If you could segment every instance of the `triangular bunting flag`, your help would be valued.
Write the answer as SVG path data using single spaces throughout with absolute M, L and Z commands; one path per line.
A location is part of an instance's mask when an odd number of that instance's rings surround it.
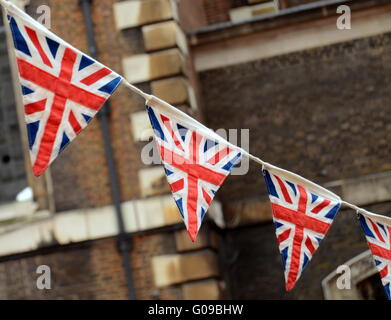
M 365 234 L 368 244 L 373 256 L 376 267 L 380 274 L 381 280 L 389 300 L 391 300 L 391 293 L 390 289 L 391 279 L 391 219 L 386 217 L 374 214 L 368 212 L 364 214 L 358 213 L 361 226 Z
M 283 259 L 283 263 L 285 270 L 286 290 L 289 291 L 293 288 L 318 247 L 321 241 L 325 236 L 328 231 L 331 224 L 341 205 L 341 201 L 338 196 L 325 189 L 313 183 L 294 174 L 278 168 L 269 168 L 263 172 L 267 187 L 271 203 L 277 238 L 279 245 L 279 249 Z
M 148 103 L 147 109 L 154 132 L 157 145 L 173 195 L 186 226 L 191 239 L 194 243 L 204 217 L 216 193 L 235 165 L 241 158 L 241 153 L 226 144 L 213 132 L 178 110 L 173 111 L 161 104 L 155 98 Z
M 8 21 L 13 38 L 15 49 L 16 63 L 18 67 L 29 141 L 31 161 L 35 176 L 41 175 L 60 153 L 81 131 L 96 114 L 122 81 L 121 77 L 106 67 L 85 55 L 65 42 L 28 16 L 16 8 L 10 7 L 8 11 Z

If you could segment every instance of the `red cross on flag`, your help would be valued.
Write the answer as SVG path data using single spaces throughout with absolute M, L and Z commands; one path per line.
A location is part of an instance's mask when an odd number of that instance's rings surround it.
M 28 133 L 31 162 L 35 176 L 40 176 L 64 149 L 89 123 L 122 81 L 121 77 L 106 67 L 71 46 L 45 28 L 30 17 L 16 8 L 10 7 L 8 11 L 8 21 L 12 35 L 15 49 L 16 63 L 18 68 L 24 105 L 24 110 Z
M 391 300 L 391 287 L 390 289 L 391 281 L 391 219 L 387 217 L 374 214 L 369 212 L 359 213 L 359 220 L 366 237 L 370 250 L 371 250 L 376 267 L 380 274 L 381 280 L 389 300 Z
M 157 145 L 174 198 L 184 221 L 191 239 L 194 242 L 206 213 L 216 193 L 234 167 L 240 160 L 242 155 L 238 148 L 231 145 L 215 133 L 180 111 L 158 99 L 154 97 L 148 102 L 147 110 L 155 135 Z
M 280 253 L 281 253 L 285 270 L 286 290 L 290 291 L 294 286 L 328 231 L 341 205 L 341 201 L 339 197 L 331 192 L 309 181 L 290 172 L 274 167 L 264 170 L 264 175 L 271 203 L 273 216 Z

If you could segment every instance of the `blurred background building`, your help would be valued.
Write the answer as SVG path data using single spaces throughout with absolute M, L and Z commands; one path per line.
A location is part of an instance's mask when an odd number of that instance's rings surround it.
M 106 111 L 109 122 L 109 133 L 102 129 L 102 117 L 98 117 L 59 158 L 43 178 L 33 178 L 29 164 L 27 135 L 21 112 L 20 89 L 11 66 L 12 45 L 0 19 L 0 299 L 193 299 L 385 299 L 380 280 L 367 249 L 367 243 L 352 210 L 342 210 L 293 292 L 285 293 L 283 270 L 260 166 L 252 164 L 246 176 L 230 176 L 220 191 L 196 243 L 190 243 L 160 166 L 147 166 L 141 161 L 140 152 L 149 140 L 144 130 L 150 128 L 142 98 L 121 87 L 112 98 Z M 250 152 L 269 162 L 302 175 L 333 190 L 346 200 L 380 214 L 391 215 L 391 152 L 387 141 L 391 133 L 391 1 L 373 0 L 350 1 L 332 0 L 317 1 L 281 0 L 104 0 L 26 0 L 15 2 L 34 18 L 38 18 L 37 8 L 42 5 L 50 6 L 52 31 L 84 52 L 91 52 L 91 34 L 86 27 L 92 22 L 98 60 L 125 76 L 130 82 L 176 106 L 214 129 L 250 128 Z M 348 263 L 352 273 L 352 287 L 349 291 L 336 289 L 337 267 Z M 52 290 L 37 290 L 37 267 L 48 264 L 52 272 Z M 352 16 L 352 29 L 340 31 L 336 25 L 339 5 L 349 5 Z M 104 134 L 110 140 L 119 190 L 118 200 L 112 190 L 115 177 L 107 164 Z M 116 219 L 122 211 L 123 226 Z

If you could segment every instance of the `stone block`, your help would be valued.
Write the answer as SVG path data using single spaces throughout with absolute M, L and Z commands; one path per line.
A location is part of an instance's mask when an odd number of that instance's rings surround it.
M 88 237 L 88 230 L 87 221 L 86 217 L 84 213 L 70 213 L 66 214 L 54 215 L 53 231 L 55 239 L 61 244 L 67 244 L 73 242 L 85 241 Z
M 169 22 L 164 22 L 146 26 L 143 27 L 142 30 L 145 47 L 146 50 L 149 51 L 164 49 L 176 46 L 176 33 L 177 31 L 176 22 L 172 21 L 167 21 Z
M 137 83 L 144 82 L 160 78 L 176 75 L 182 72 L 183 66 L 183 61 L 179 49 L 171 49 L 150 54 L 134 55 L 123 59 L 123 66 L 126 79 L 132 83 Z
M 1 227 L 0 256 L 4 256 L 24 252 L 35 250 L 39 248 L 59 244 L 64 245 L 72 243 L 98 239 L 114 236 L 118 234 L 118 223 L 116 217 L 114 205 L 102 207 L 74 210 L 53 215 L 49 212 L 43 211 L 37 212 L 16 224 L 8 225 L 5 224 Z M 122 208 L 126 232 L 132 232 L 157 228 L 183 222 L 181 216 L 171 195 L 164 195 L 146 199 L 129 201 L 122 203 Z
M 185 300 L 220 300 L 220 288 L 218 280 L 206 280 L 204 281 L 200 281 L 182 285 L 183 296 Z
M 205 230 L 206 229 L 201 229 L 199 233 L 198 234 L 196 241 L 193 243 L 190 238 L 188 233 L 187 230 L 184 230 L 176 231 L 175 234 L 176 247 L 178 252 L 192 251 L 193 250 L 202 249 L 206 248 L 210 246 L 209 235 Z
M 175 201 L 172 196 L 170 190 L 170 195 L 164 198 L 162 198 L 164 219 L 166 225 L 171 225 L 179 223 L 182 223 L 183 221 L 181 214 Z
M 138 231 L 140 227 L 138 224 L 138 217 L 136 217 L 136 204 L 137 202 L 133 200 L 133 201 L 122 202 L 122 210 L 125 227 L 126 232 L 134 232 Z
M 132 113 L 130 116 L 132 129 L 133 137 L 135 141 L 148 141 L 152 136 L 153 138 L 153 129 L 152 129 L 148 115 L 146 111 L 140 111 L 138 112 Z
M 183 280 L 183 276 L 181 270 L 180 260 L 181 256 L 176 254 L 170 254 L 172 255 L 157 256 L 152 258 L 152 265 L 155 285 L 158 287 L 163 287 L 168 286 L 174 284 L 181 283 Z
M 42 222 L 43 223 L 31 224 L 26 226 L 15 230 L 11 232 L 8 232 L 1 234 L 0 249 L 0 255 L 3 256 L 36 250 L 43 247 L 56 244 L 55 243 L 52 231 L 53 231 L 53 226 L 52 221 Z
M 140 26 L 146 24 L 168 19 L 172 18 L 172 12 L 171 5 L 169 0 L 134 0 L 128 1 L 118 2 L 114 4 L 114 16 L 117 28 L 120 30 L 128 28 Z
M 166 175 L 162 166 L 157 166 L 159 167 L 154 167 L 142 169 L 139 172 L 139 179 L 141 192 L 141 196 L 144 197 L 166 194 L 170 192 L 170 188 L 167 180 Z
M 257 5 L 249 6 L 245 6 L 233 9 L 229 11 L 230 18 L 232 22 L 238 22 L 251 19 L 255 16 L 263 15 L 264 14 L 269 14 L 278 11 L 278 9 L 274 1 L 267 1 L 269 2 L 259 4 Z
M 177 224 L 182 222 L 181 216 L 177 207 L 170 194 L 166 196 L 158 196 L 140 200 L 136 201 L 137 226 L 138 230 L 147 230 Z
M 247 225 L 262 222 L 267 222 L 272 221 L 272 214 L 270 202 L 269 203 L 268 199 L 263 201 L 261 200 L 257 200 L 241 202 L 228 205 L 225 212 L 225 216 L 226 226 L 230 228 L 236 227 L 240 225 Z
M 167 102 L 171 104 L 182 104 L 186 102 L 188 98 L 188 86 L 185 78 L 181 77 L 173 77 L 175 78 L 163 79 L 165 80 L 152 81 L 151 86 L 152 94 Z
M 219 275 L 217 257 L 215 253 L 209 250 L 205 250 L 194 253 L 186 254 L 176 254 L 152 257 L 152 263 L 155 285 L 158 287 L 163 287 L 195 280 L 215 277 Z
M 14 202 L 0 205 L 0 221 L 4 221 L 11 220 L 23 217 L 23 216 L 27 216 L 32 215 L 37 211 L 38 207 L 37 203 L 36 203 L 32 201 L 22 201 L 20 202 Z
M 145 199 L 137 201 L 137 221 L 139 230 L 145 230 L 157 228 L 161 227 L 165 225 L 164 217 L 163 213 L 161 197 L 152 197 L 154 198 Z
M 352 179 L 343 183 L 342 186 L 342 198 L 346 201 L 353 203 L 356 205 L 365 205 L 374 203 L 390 201 L 391 199 L 391 172 L 386 172 L 381 174 L 368 176 L 368 177 L 357 179 Z
M 86 216 L 88 232 L 88 239 L 96 239 L 114 236 L 114 235 L 118 234 L 118 226 L 115 214 L 114 208 L 110 206 L 106 206 L 108 207 L 103 207 L 98 210 L 91 209 L 86 211 Z
M 188 51 L 186 38 L 183 32 L 175 21 L 169 21 L 146 26 L 142 28 L 143 37 L 145 45 L 145 49 L 148 51 L 152 51 L 170 48 L 177 46 L 180 48 L 183 53 L 187 53 Z

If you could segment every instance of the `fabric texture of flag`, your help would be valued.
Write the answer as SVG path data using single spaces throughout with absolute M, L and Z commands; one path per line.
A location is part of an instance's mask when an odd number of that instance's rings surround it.
M 27 15 L 14 8 L 9 8 L 8 13 L 8 22 L 12 35 L 15 48 L 16 63 L 18 68 L 28 133 L 31 162 L 35 176 L 40 176 L 64 149 L 88 124 L 123 80 L 120 76 L 101 64 L 71 46 L 58 37 Z
M 263 171 L 271 203 L 273 216 L 279 248 L 282 258 L 285 271 L 286 291 L 292 290 L 307 265 L 328 231 L 341 205 L 341 201 L 338 196 L 323 188 L 290 172 L 276 168 L 269 168 Z
M 376 267 L 380 274 L 381 280 L 389 300 L 391 300 L 391 293 L 390 289 L 391 277 L 391 219 L 386 217 L 374 214 L 368 212 L 364 214 L 360 213 L 358 214 L 360 223 L 366 237 L 368 244 L 373 256 Z
M 240 160 L 242 156 L 240 152 L 224 143 L 221 138 L 213 132 L 178 110 L 174 113 L 171 109 L 165 108 L 163 102 L 157 102 L 156 98 L 147 104 L 147 110 L 155 135 L 158 150 L 162 160 L 170 187 L 191 239 L 194 242 L 205 215 L 216 193 L 233 168 Z

